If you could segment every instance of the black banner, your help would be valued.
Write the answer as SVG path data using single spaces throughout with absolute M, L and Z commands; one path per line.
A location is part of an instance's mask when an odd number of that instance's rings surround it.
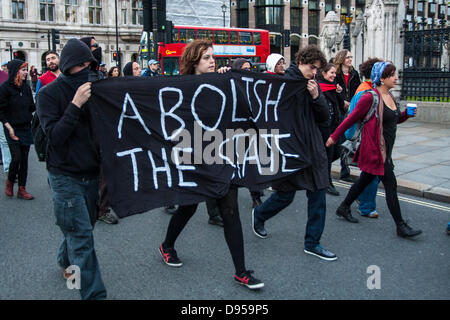
M 225 196 L 231 183 L 254 190 L 266 186 L 272 181 L 286 176 L 311 165 L 307 136 L 302 130 L 304 122 L 313 120 L 302 117 L 302 102 L 306 91 L 306 81 L 296 81 L 272 75 L 243 72 L 229 72 L 225 74 L 210 73 L 199 76 L 186 76 L 147 78 L 114 78 L 100 81 L 93 84 L 92 96 L 89 103 L 95 133 L 101 149 L 102 163 L 112 208 L 121 217 L 143 212 L 166 205 L 199 203 L 209 197 L 216 198 Z

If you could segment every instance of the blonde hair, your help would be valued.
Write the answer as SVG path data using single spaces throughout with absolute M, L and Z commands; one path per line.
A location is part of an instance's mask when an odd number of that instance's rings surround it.
M 347 55 L 350 51 L 346 49 L 343 49 L 336 54 L 336 56 L 333 61 L 336 66 L 337 73 L 340 73 L 342 70 L 342 66 L 344 63 Z M 349 67 L 349 71 L 350 71 L 354 68 L 352 67 L 353 66 Z

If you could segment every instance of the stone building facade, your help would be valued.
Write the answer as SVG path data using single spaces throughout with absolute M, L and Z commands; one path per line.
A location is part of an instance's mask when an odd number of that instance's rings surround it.
M 48 39 L 48 31 L 52 29 L 60 30 L 60 43 L 57 47 L 58 52 L 69 39 L 75 37 L 94 36 L 103 49 L 103 58 L 108 67 L 115 65 L 112 55 L 116 48 L 115 0 L 0 0 L 0 62 L 10 61 L 11 55 L 10 48 L 21 58 L 36 66 L 40 70 L 44 67 L 43 56 L 49 48 Z M 166 5 L 167 11 L 167 19 L 172 21 L 176 24 L 186 25 L 223 26 L 224 17 L 221 7 L 225 3 L 221 0 L 168 0 Z M 128 61 L 135 60 L 139 49 L 139 43 L 142 30 L 142 0 L 117 0 L 119 46 L 121 54 L 122 65 Z M 229 12 L 225 16 L 225 22 L 229 26 Z

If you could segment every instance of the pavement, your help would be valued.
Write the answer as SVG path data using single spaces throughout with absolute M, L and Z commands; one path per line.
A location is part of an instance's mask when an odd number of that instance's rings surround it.
M 411 119 L 397 126 L 397 135 L 393 151 L 394 169 L 397 178 L 398 188 L 398 192 L 447 203 L 450 203 L 450 125 L 421 122 Z M 332 177 L 338 180 L 340 169 L 339 159 L 333 163 L 332 170 Z M 351 176 L 352 180 L 356 180 L 360 174 L 359 168 L 351 167 Z

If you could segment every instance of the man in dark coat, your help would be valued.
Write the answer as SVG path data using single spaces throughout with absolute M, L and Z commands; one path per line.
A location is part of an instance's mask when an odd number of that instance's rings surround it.
M 38 94 L 37 103 L 37 111 L 41 124 L 49 141 L 47 164 L 49 179 L 53 195 L 56 223 L 60 228 L 64 236 L 58 255 L 58 264 L 65 269 L 64 278 L 72 277 L 80 279 L 80 293 L 82 299 L 106 299 L 106 291 L 101 275 L 94 247 L 93 230 L 97 215 L 98 185 L 100 166 L 99 148 L 94 140 L 88 112 L 89 105 L 88 100 L 91 94 L 91 81 L 98 79 L 98 74 L 95 70 L 96 66 L 96 61 L 89 48 L 82 42 L 76 39 L 70 39 L 61 51 L 60 66 L 62 74 L 54 81 L 41 89 Z M 75 269 L 75 275 L 70 274 Z
M 307 142 L 310 151 L 309 155 L 312 165 L 283 179 L 274 182 L 272 186 L 275 191 L 265 202 L 253 209 L 252 216 L 252 224 L 254 233 L 261 238 L 267 238 L 267 233 L 264 227 L 264 223 L 289 205 L 293 200 L 297 190 L 306 190 L 308 201 L 308 218 L 305 235 L 304 252 L 329 261 L 336 260 L 337 256 L 321 247 L 320 240 L 325 225 L 326 205 L 326 189 L 329 183 L 326 151 L 320 131 L 317 124 L 326 121 L 329 116 L 328 107 L 324 96 L 314 78 L 317 72 L 326 62 L 324 55 L 316 46 L 312 45 L 302 49 L 297 53 L 296 60 L 286 71 L 286 76 L 294 79 L 307 81 L 307 87 L 308 93 L 298 97 L 298 105 L 300 109 L 302 125 L 297 129 L 302 131 L 301 135 L 307 138 Z

